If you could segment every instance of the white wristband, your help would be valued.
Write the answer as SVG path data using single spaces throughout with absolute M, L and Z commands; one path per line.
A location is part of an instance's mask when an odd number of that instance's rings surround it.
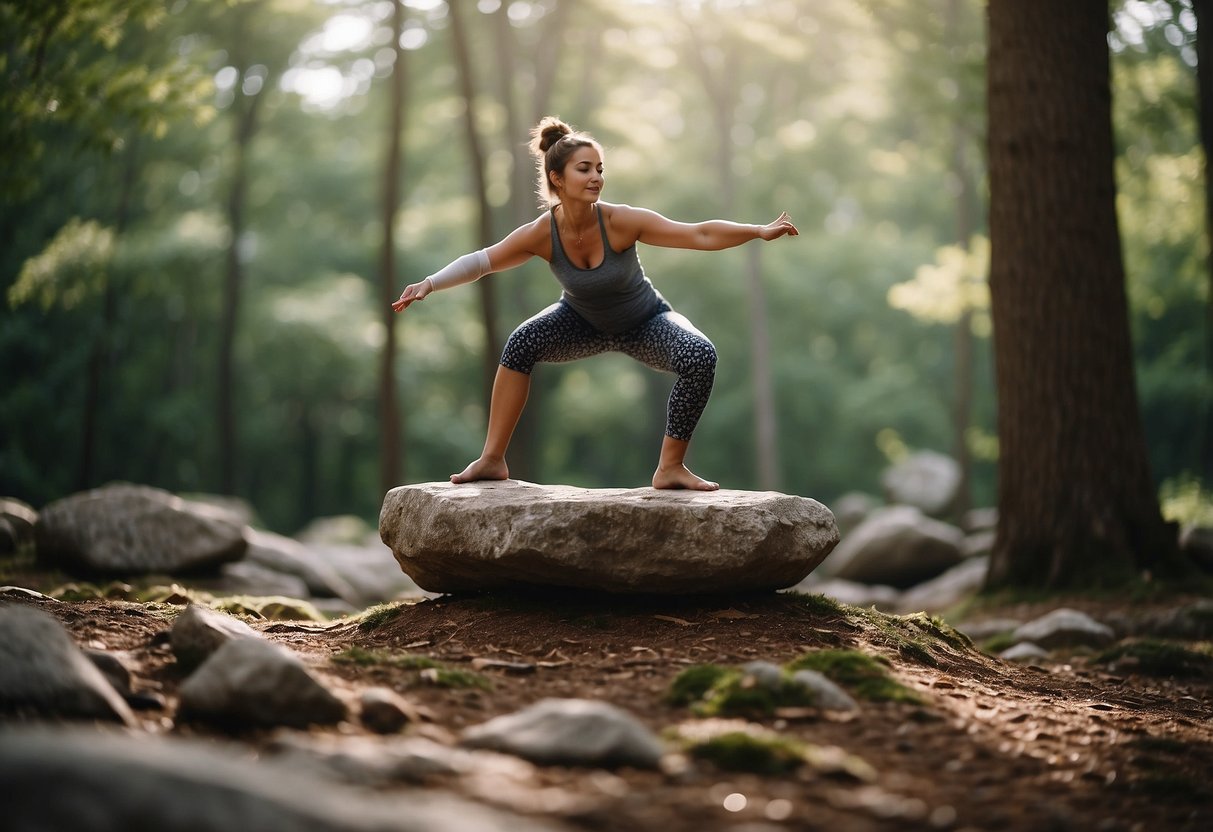
M 428 278 L 434 291 L 445 289 L 475 281 L 491 271 L 489 258 L 486 250 L 482 249 L 475 252 L 463 255 Z

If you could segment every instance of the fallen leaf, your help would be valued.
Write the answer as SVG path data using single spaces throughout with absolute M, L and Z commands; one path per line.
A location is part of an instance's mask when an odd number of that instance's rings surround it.
M 653 616 L 654 618 L 665 621 L 678 624 L 682 626 L 691 626 L 693 622 L 680 618 L 667 615 L 658 614 Z

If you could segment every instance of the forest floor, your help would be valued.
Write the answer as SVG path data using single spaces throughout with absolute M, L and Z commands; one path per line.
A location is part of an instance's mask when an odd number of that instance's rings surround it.
M 1133 667 L 1098 665 L 1090 652 L 1026 667 L 989 657 L 926 617 L 897 617 L 835 604 L 818 596 L 781 594 L 758 597 L 689 600 L 596 598 L 448 597 L 376 608 L 361 616 L 323 624 L 261 621 L 252 625 L 267 637 L 296 651 L 316 675 L 351 703 L 369 686 L 391 686 L 417 706 L 425 721 L 407 730 L 454 743 L 462 729 L 549 697 L 601 699 L 625 709 L 658 734 L 701 719 L 688 707 L 666 701 L 673 680 L 689 666 L 707 663 L 734 667 L 756 659 L 782 664 L 822 648 L 852 648 L 885 658 L 890 675 L 917 694 L 920 702 L 864 702 L 855 714 L 792 708 L 747 720 L 823 751 L 818 762 L 779 775 L 727 771 L 699 759 L 653 771 L 538 767 L 531 783 L 474 798 L 561 820 L 572 828 L 608 832 L 671 832 L 809 830 L 1205 830 L 1213 826 L 1213 677 L 1170 678 L 1142 675 Z M 203 729 L 173 723 L 180 677 L 163 634 L 168 625 L 166 606 L 109 600 L 38 604 L 61 620 L 81 646 L 118 652 L 138 680 L 134 687 L 163 695 L 165 710 L 139 712 L 147 730 L 199 734 Z M 1067 598 L 1045 604 L 983 607 L 980 617 L 1029 616 L 1064 605 L 1099 614 L 1126 604 Z M 399 656 L 425 657 L 448 669 L 469 671 L 467 688 L 440 685 Z M 372 735 L 354 720 L 312 734 Z M 1161 609 L 1194 599 L 1175 597 L 1150 603 Z M 268 735 L 240 738 L 256 745 Z M 496 669 L 484 659 L 511 664 Z

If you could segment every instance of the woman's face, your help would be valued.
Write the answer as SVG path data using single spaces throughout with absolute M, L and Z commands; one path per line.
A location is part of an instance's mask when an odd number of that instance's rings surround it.
M 602 156 L 596 147 L 586 145 L 578 148 L 570 157 L 561 175 L 552 174 L 557 185 L 561 201 L 571 200 L 575 201 L 596 202 L 600 195 L 604 182 Z

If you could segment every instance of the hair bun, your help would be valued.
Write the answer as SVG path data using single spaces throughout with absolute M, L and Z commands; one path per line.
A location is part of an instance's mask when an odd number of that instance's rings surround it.
M 541 120 L 535 131 L 538 138 L 538 148 L 541 152 L 545 152 L 564 137 L 573 133 L 573 129 L 566 123 L 554 116 L 547 116 Z

